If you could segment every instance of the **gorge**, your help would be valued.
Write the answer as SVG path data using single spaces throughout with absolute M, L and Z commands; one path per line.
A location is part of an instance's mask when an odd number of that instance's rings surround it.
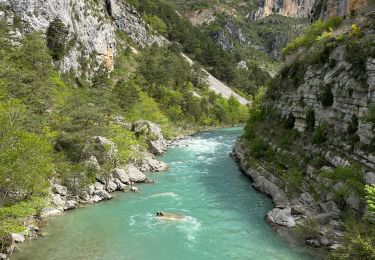
M 0 0 L 0 259 L 249 259 L 375 259 L 375 57 L 375 2 L 371 0 L 102 0 Z

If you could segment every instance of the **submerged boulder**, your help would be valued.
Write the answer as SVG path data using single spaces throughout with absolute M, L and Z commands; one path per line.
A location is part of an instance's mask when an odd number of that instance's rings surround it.
M 157 211 L 156 214 L 156 215 L 159 219 L 170 220 L 181 220 L 185 218 L 186 217 L 182 214 L 178 213 L 170 213 L 161 211 Z

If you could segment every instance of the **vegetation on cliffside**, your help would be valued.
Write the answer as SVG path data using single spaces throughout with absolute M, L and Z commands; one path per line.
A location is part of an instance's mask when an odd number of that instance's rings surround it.
M 374 143 L 373 98 L 369 92 L 373 84 L 371 61 L 375 59 L 374 30 L 374 17 L 371 13 L 364 19 L 358 19 L 356 23 L 345 20 L 343 26 L 339 27 L 343 22 L 342 18 L 334 17 L 326 21 L 317 21 L 302 35 L 287 45 L 283 52 L 287 59 L 280 72 L 269 84 L 263 102 L 257 103 L 251 110 L 250 117 L 245 128 L 244 140 L 247 147 L 247 159 L 249 167 L 256 169 L 263 169 L 274 177 L 270 179 L 286 193 L 292 203 L 292 214 L 298 221 L 299 228 L 308 244 L 331 246 L 329 229 L 342 230 L 343 236 L 336 237 L 337 246 L 332 247 L 333 251 L 329 258 L 336 259 L 375 259 L 375 254 L 373 196 L 374 184 L 370 177 L 374 168 L 373 160 L 361 160 L 357 155 L 361 152 L 362 158 L 374 158 Z M 350 109 L 340 111 L 340 102 L 353 105 Z M 298 211 L 299 204 L 309 208 L 302 214 L 302 222 Z M 323 214 L 331 214 L 332 221 L 328 223 L 322 221 Z M 326 202 L 337 205 L 337 209 L 326 210 Z M 344 77 L 351 82 L 347 91 L 345 83 L 339 80 Z M 312 200 L 307 205 L 306 196 L 311 196 Z M 373 134 L 366 135 L 366 128 Z M 357 113 L 365 107 L 363 114 Z M 351 69 L 345 69 L 346 63 Z M 336 219 L 340 225 L 336 227 Z M 344 146 L 344 150 L 337 149 Z M 332 156 L 337 153 L 339 157 Z

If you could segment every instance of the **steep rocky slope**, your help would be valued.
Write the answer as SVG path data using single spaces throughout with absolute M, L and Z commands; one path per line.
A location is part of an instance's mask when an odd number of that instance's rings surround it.
M 369 14 L 350 28 L 341 28 L 336 32 L 330 32 L 314 40 L 312 47 L 297 51 L 284 67 L 269 88 L 262 106 L 255 108 L 246 127 L 246 133 L 234 150 L 234 155 L 244 172 L 253 179 L 255 187 L 273 198 L 275 208 L 267 214 L 266 218 L 272 225 L 288 227 L 298 231 L 308 244 L 316 247 L 323 246 L 333 249 L 342 248 L 340 243 L 346 243 L 348 255 L 355 254 L 352 244 L 346 242 L 358 231 L 364 242 L 374 246 L 371 236 L 374 216 L 370 213 L 365 201 L 365 185 L 375 185 L 375 123 L 373 119 L 375 104 L 375 88 L 374 67 L 375 61 L 374 14 Z

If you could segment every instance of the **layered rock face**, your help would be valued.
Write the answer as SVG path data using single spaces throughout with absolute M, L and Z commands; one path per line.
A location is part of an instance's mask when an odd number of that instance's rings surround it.
M 368 1 L 366 0 L 315 0 L 308 18 L 312 21 L 319 19 L 326 19 L 333 16 L 345 16 L 353 14 L 355 11 L 360 9 L 367 5 Z
M 23 1 L 9 0 L 0 0 L 0 5 L 5 6 L 9 16 L 8 21 L 12 24 L 16 17 L 20 19 L 25 28 L 25 32 L 17 32 L 17 34 L 23 34 L 32 31 L 39 31 L 45 33 L 50 24 L 54 19 L 59 18 L 67 28 L 69 33 L 69 39 L 72 47 L 62 61 L 57 64 L 60 68 L 62 72 L 67 72 L 72 69 L 79 72 L 81 69 L 80 60 L 87 59 L 91 60 L 91 71 L 95 71 L 99 64 L 112 71 L 114 64 L 114 57 L 117 53 L 116 32 L 118 29 L 126 33 L 138 46 L 143 47 L 153 44 L 155 42 L 161 44 L 166 41 L 161 37 L 155 36 L 147 30 L 145 23 L 137 12 L 130 6 L 119 0 L 94 1 L 74 0 L 63 0 L 59 1 L 49 0 L 27 0 Z
M 259 8 L 255 14 L 255 18 L 258 19 L 266 17 L 272 14 L 278 14 L 291 17 L 298 18 L 302 18 L 307 17 L 314 4 L 314 0 L 301 0 L 303 1 L 297 0 L 261 0 L 260 3 Z
M 278 14 L 291 17 L 298 18 L 308 18 L 313 21 L 319 19 L 326 19 L 333 16 L 344 16 L 349 15 L 355 11 L 367 5 L 367 0 L 297 0 L 261 0 L 259 7 L 255 15 L 255 19 L 260 19 L 272 14 Z
M 359 81 L 352 73 L 354 66 L 344 59 L 345 46 L 340 46 L 333 51 L 330 58 L 335 64 L 331 68 L 327 63 L 324 67 L 313 66 L 309 67 L 304 76 L 304 83 L 299 85 L 297 89 L 290 89 L 282 93 L 279 99 L 274 105 L 283 117 L 287 117 L 290 113 L 295 117 L 295 128 L 302 133 L 306 130 L 306 118 L 308 114 L 313 112 L 315 117 L 315 126 L 317 127 L 327 122 L 337 135 L 336 137 L 337 141 L 331 150 L 364 164 L 375 170 L 375 157 L 370 153 L 363 151 L 358 147 L 353 150 L 349 150 L 350 144 L 346 141 L 338 137 L 345 135 L 350 127 L 354 127 L 359 138 L 360 143 L 367 145 L 371 143 L 375 136 L 373 125 L 365 120 L 371 104 L 375 104 L 375 59 L 371 57 L 367 58 L 364 74 L 367 80 L 364 82 Z M 331 164 L 336 166 L 345 165 L 345 161 L 333 157 L 334 152 L 324 156 L 330 159 Z M 325 95 L 331 95 L 332 104 L 325 107 L 322 103 L 322 97 Z

